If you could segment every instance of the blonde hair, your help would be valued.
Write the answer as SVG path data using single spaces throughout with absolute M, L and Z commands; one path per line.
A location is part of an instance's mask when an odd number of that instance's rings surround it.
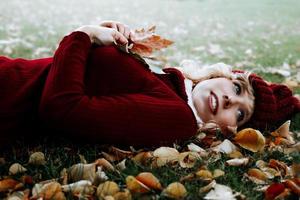
M 196 61 L 192 60 L 183 60 L 180 65 L 180 67 L 175 67 L 180 71 L 181 71 L 185 78 L 190 79 L 193 83 L 194 85 L 204 80 L 222 77 L 227 78 L 231 80 L 235 80 L 239 82 L 243 90 L 247 92 L 249 94 L 249 98 L 253 101 L 253 103 L 250 108 L 251 111 L 250 116 L 251 116 L 254 110 L 254 98 L 255 100 L 253 89 L 249 80 L 250 72 L 244 72 L 240 71 L 234 72 L 233 71 L 231 66 L 223 63 L 218 63 L 211 65 L 200 66 Z M 222 125 L 217 125 L 221 128 L 222 128 Z M 206 127 L 206 124 L 204 124 L 203 127 Z M 213 122 L 207 122 L 210 123 L 215 123 Z

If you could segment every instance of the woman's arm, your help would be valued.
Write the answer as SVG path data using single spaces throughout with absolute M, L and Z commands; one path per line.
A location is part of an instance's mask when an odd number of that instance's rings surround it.
M 134 145 L 159 145 L 162 141 L 171 143 L 178 139 L 186 139 L 195 133 L 196 127 L 193 115 L 186 104 L 174 93 L 159 85 L 151 91 L 138 93 L 120 94 L 105 96 L 96 96 L 90 97 L 85 94 L 85 89 L 84 80 L 88 54 L 91 46 L 91 42 L 96 34 L 101 35 L 101 32 L 94 32 L 89 29 L 84 29 L 85 33 L 81 32 L 75 32 L 64 38 L 55 54 L 53 64 L 49 72 L 40 105 L 40 116 L 49 126 L 54 127 L 60 130 L 64 130 L 78 137 L 88 141 Z M 120 54 L 118 59 L 128 59 L 128 55 Z M 97 39 L 93 41 L 101 41 L 102 44 L 108 44 L 103 40 Z M 113 36 L 106 40 L 112 42 Z M 147 72 L 147 76 L 151 76 L 151 72 Z

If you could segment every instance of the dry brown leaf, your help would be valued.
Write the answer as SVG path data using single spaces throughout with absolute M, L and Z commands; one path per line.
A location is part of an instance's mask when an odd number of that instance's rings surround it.
M 219 169 L 215 169 L 213 172 L 213 177 L 214 179 L 222 176 L 225 175 L 225 172 Z
M 244 156 L 240 151 L 236 150 L 232 152 L 227 155 L 231 158 L 243 158 Z
M 250 168 L 247 173 L 248 175 L 249 176 L 254 177 L 260 180 L 265 181 L 268 179 L 267 175 L 262 171 L 258 169 L 254 168 Z
M 93 195 L 95 191 L 94 187 L 90 181 L 86 180 L 82 180 L 71 184 L 65 185 L 62 186 L 62 191 L 66 192 L 70 192 L 74 195 L 89 196 Z
M 59 200 L 65 200 L 66 198 L 63 192 L 62 193 L 61 185 L 57 182 L 53 181 L 45 184 L 35 184 L 34 188 L 32 190 L 32 194 L 33 194 L 32 198 L 37 198 L 35 199 L 41 198 L 45 200 L 50 200 L 54 199 Z
M 200 169 L 202 170 L 200 170 L 196 172 L 196 176 L 203 180 L 212 180 L 213 178 L 213 177 L 212 173 L 208 170 Z
M 118 161 L 122 160 L 126 158 L 129 158 L 133 156 L 133 152 L 131 151 L 122 150 L 116 147 L 112 146 L 109 148 L 109 152 L 117 158 L 116 162 L 117 161 Z
M 271 134 L 272 136 L 277 137 L 277 142 L 275 139 L 275 144 L 277 145 L 284 142 L 284 143 L 288 145 L 295 144 L 295 141 L 293 137 L 291 132 L 289 130 L 290 124 L 291 122 L 292 121 L 288 120 L 277 129 L 273 132 Z M 286 143 L 284 140 L 285 138 L 287 141 Z
M 150 191 L 150 188 L 149 188 L 144 184 L 136 179 L 135 177 L 131 176 L 127 176 L 126 179 L 126 183 L 127 189 L 128 189 L 133 193 L 146 193 Z
M 23 184 L 18 181 L 15 180 L 11 178 L 7 178 L 7 179 L 0 180 L 0 192 L 5 192 L 9 190 L 15 190 L 23 186 Z
M 224 153 L 229 154 L 235 151 L 237 151 L 237 147 L 230 141 L 227 139 L 226 138 L 223 142 L 216 146 L 212 148 L 213 151 L 220 152 Z
M 142 183 L 148 187 L 148 188 L 156 190 L 162 190 L 162 187 L 160 182 L 152 173 L 148 172 L 141 172 L 143 173 L 139 173 L 135 178 Z
M 97 187 L 97 195 L 98 199 L 102 199 L 107 196 L 116 194 L 116 193 L 120 191 L 120 189 L 116 182 L 111 181 L 107 181 L 101 184 Z
M 133 44 L 130 50 L 132 52 L 137 54 L 141 56 L 147 57 L 151 55 L 153 52 L 169 46 L 174 43 L 172 41 L 165 39 L 159 36 L 154 34 L 155 28 L 155 26 L 153 26 L 146 30 L 145 29 L 137 30 L 135 32 L 135 40 L 131 43 Z
M 289 175 L 290 171 L 289 173 L 289 169 L 288 166 L 284 163 L 280 161 L 274 159 L 270 159 L 269 162 L 269 167 L 273 168 L 280 172 L 281 176 L 286 177 L 284 176 Z
M 230 166 L 238 166 L 247 165 L 249 161 L 249 158 L 234 158 L 236 159 L 231 159 L 226 161 L 226 165 L 227 164 Z
M 209 192 L 204 198 L 205 199 L 219 199 L 234 200 L 236 199 L 236 195 L 234 195 L 232 189 L 230 187 L 223 185 L 219 184 L 215 184 L 213 187 L 214 189 Z
M 296 195 L 300 196 L 300 179 L 298 178 L 292 178 L 294 179 L 287 180 L 284 182 L 285 186 L 291 189 L 293 193 L 298 194 Z
M 168 163 L 173 162 L 177 162 L 179 157 L 179 153 L 175 148 L 165 147 L 159 147 L 161 148 L 157 148 L 153 153 L 153 155 L 155 158 L 153 161 L 153 166 L 157 166 L 159 167 L 163 166 Z
M 31 190 L 27 189 L 23 191 L 18 191 L 14 192 L 7 197 L 6 200 L 29 200 L 29 197 L 30 191 Z
M 210 190 L 217 184 L 215 180 L 212 180 L 209 184 L 200 188 L 199 191 L 200 195 L 202 193 L 206 193 Z
M 141 152 L 139 153 L 132 158 L 132 160 L 136 163 L 141 165 L 145 165 L 149 164 L 150 161 L 154 158 L 152 152 Z
M 194 166 L 199 159 L 201 159 L 201 158 L 199 154 L 195 152 L 193 152 L 189 151 L 191 152 L 186 152 L 180 153 L 178 158 L 180 166 L 183 168 L 190 168 L 194 167 Z
M 253 152 L 263 151 L 265 144 L 265 140 L 264 136 L 260 133 L 260 131 L 250 128 L 247 128 L 242 130 L 237 133 L 234 139 L 236 143 L 240 145 L 242 147 Z
M 37 152 L 33 153 L 30 155 L 28 163 L 30 164 L 37 165 L 44 165 L 46 162 L 44 153 L 40 152 Z
M 178 199 L 182 199 L 187 195 L 187 191 L 183 184 L 182 184 L 178 182 L 174 182 L 170 184 L 167 186 L 168 187 L 164 189 L 162 193 L 163 195 L 169 197 L 169 198 Z
M 104 170 L 113 171 L 115 170 L 114 166 L 108 161 L 106 159 L 102 158 L 98 159 L 95 161 L 96 166 L 101 166 Z
M 292 176 L 296 178 L 300 178 L 300 164 L 296 163 L 295 163 L 293 164 L 292 164 L 291 168 L 292 172 Z
M 102 171 L 102 167 L 103 167 L 110 170 L 114 169 L 114 168 L 109 162 L 104 159 L 99 159 L 94 162 L 95 163 L 85 164 L 79 163 L 74 165 L 69 168 L 68 173 L 68 179 L 72 182 L 76 182 L 82 180 L 88 180 L 92 182 L 93 184 L 101 182 L 105 180 L 107 180 L 107 176 L 106 176 L 104 171 Z
M 9 175 L 14 175 L 20 173 L 26 172 L 28 170 L 20 164 L 19 163 L 15 163 L 11 165 L 9 169 Z
M 113 195 L 114 200 L 131 200 L 132 198 L 130 191 L 128 189 L 124 189 L 124 191 L 117 192 L 117 193 Z

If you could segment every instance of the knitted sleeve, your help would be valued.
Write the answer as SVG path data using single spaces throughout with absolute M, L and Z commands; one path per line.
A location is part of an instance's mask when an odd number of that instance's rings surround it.
M 50 70 L 43 93 L 39 110 L 41 118 L 50 126 L 67 132 L 73 137 L 80 138 L 84 141 L 91 141 L 99 143 L 105 143 L 146 146 L 151 145 L 161 145 L 161 143 L 171 144 L 177 140 L 186 139 L 195 134 L 195 121 L 192 113 L 187 105 L 177 97 L 170 97 L 165 94 L 156 90 L 152 92 L 142 93 L 126 93 L 110 95 L 89 96 L 85 94 L 84 78 L 88 54 L 91 46 L 91 43 L 87 35 L 81 32 L 75 32 L 64 38 L 55 54 L 53 64 Z

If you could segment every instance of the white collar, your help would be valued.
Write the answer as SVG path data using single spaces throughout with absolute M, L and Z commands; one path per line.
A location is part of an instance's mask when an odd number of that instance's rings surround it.
M 203 124 L 203 122 L 199 116 L 193 103 L 192 98 L 192 92 L 193 82 L 191 80 L 187 79 L 185 79 L 184 82 L 185 86 L 185 90 L 188 98 L 188 104 L 192 110 L 197 122 L 198 127 L 201 127 Z

